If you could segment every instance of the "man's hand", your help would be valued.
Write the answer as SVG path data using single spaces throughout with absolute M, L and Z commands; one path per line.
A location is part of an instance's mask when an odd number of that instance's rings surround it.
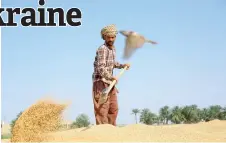
M 113 76 L 111 80 L 114 81 L 115 79 L 117 84 L 118 82 L 118 78 Z
M 127 67 L 127 71 L 130 67 L 130 64 L 128 63 L 124 64 L 123 63 L 123 68 Z

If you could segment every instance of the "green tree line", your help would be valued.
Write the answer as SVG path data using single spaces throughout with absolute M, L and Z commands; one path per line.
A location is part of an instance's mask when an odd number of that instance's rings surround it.
M 197 123 L 203 121 L 207 122 L 213 120 L 217 119 L 220 120 L 226 120 L 226 106 L 224 107 L 223 107 L 219 105 L 212 105 L 206 108 L 200 108 L 196 105 L 192 105 L 182 106 L 183 107 L 178 106 L 170 107 L 166 105 L 165 107 L 160 108 L 158 114 L 153 113 L 150 109 L 146 108 L 141 110 L 136 108 L 131 110 L 133 115 L 134 113 L 136 122 L 137 124 L 137 117 L 139 113 L 140 121 L 138 122 L 142 123 L 150 125 L 155 124 L 167 124 L 171 123 L 176 124 L 186 124 Z
M 224 107 L 223 107 L 219 105 L 212 105 L 206 108 L 200 108 L 199 109 L 197 105 L 188 105 L 183 107 L 177 106 L 173 107 L 165 106 L 159 109 L 159 110 L 158 114 L 153 113 L 150 109 L 146 108 L 142 109 L 132 109 L 132 114 L 134 114 L 136 123 L 140 122 L 146 124 L 150 125 L 155 124 L 170 124 L 168 123 L 179 124 L 183 123 L 186 124 L 197 123 L 201 121 L 203 121 L 207 122 L 216 119 L 222 120 L 226 120 L 226 106 Z M 91 124 L 90 121 L 89 117 L 85 114 L 81 114 L 76 117 L 76 118 L 74 122 L 70 125 L 70 128 L 74 128 L 87 127 Z M 11 128 L 13 128 L 15 124 L 15 123 L 22 113 L 22 110 L 11 123 Z M 138 114 L 140 120 L 138 121 Z

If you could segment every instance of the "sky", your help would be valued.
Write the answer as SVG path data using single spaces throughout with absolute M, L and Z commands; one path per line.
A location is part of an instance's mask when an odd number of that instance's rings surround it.
M 158 45 L 144 44 L 143 48 L 136 51 L 130 60 L 123 60 L 122 56 L 126 38 L 118 34 L 115 44 L 117 52 L 117 60 L 121 63 L 131 63 L 131 68 L 122 75 L 117 86 L 118 90 L 119 114 L 117 120 L 117 124 L 128 124 L 135 123 L 134 115 L 131 115 L 131 109 L 136 108 L 142 109 L 147 108 L 157 114 L 160 108 L 166 105 L 172 107 L 177 105 L 182 106 L 196 104 L 201 108 L 216 104 L 226 106 L 226 9 L 226 1 L 222 0 L 185 0 L 181 1 L 175 0 L 168 1 L 164 0 L 156 0 L 122 1 L 116 0 L 107 2 L 103 0 L 68 0 L 64 1 L 60 0 L 48 0 L 43 7 L 62 7 L 66 11 L 74 7 L 78 8 L 82 11 L 81 26 L 77 27 L 23 27 L 21 26 L 8 28 L 2 27 L 2 94 L 2 110 L 1 115 L 3 120 L 10 122 L 20 111 L 24 110 L 33 104 L 38 100 L 46 96 L 50 96 L 58 100 L 67 101 L 71 101 L 71 104 L 65 112 L 65 120 L 75 120 L 78 115 L 82 113 L 87 114 L 90 118 L 91 123 L 95 123 L 94 117 L 92 97 L 92 82 L 93 64 L 97 48 L 104 43 L 100 36 L 101 29 L 107 25 L 112 24 L 116 24 L 118 30 L 133 30 L 158 43 Z M 32 0 L 2 0 L 2 7 L 32 7 L 37 9 L 38 5 L 38 1 Z M 16 15 L 15 21 L 19 23 L 21 16 Z M 114 69 L 114 76 L 121 70 Z M 8 18 L 3 13 L 3 19 Z

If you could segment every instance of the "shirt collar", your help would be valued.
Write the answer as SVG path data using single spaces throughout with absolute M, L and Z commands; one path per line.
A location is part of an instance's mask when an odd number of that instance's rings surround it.
M 113 47 L 113 48 L 108 47 L 106 43 L 104 43 L 105 46 L 110 50 L 116 49 L 115 48 L 114 44 Z

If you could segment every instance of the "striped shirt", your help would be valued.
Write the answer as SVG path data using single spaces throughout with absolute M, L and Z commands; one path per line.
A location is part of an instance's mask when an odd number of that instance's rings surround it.
M 93 82 L 100 80 L 101 80 L 107 83 L 111 83 L 112 81 L 111 79 L 113 75 L 113 72 L 114 68 L 118 68 L 119 69 L 123 68 L 123 65 L 116 61 L 116 49 L 114 48 L 110 48 L 106 46 L 108 45 L 104 44 L 97 49 L 96 54 L 95 60 L 94 63 L 94 72 L 92 76 Z

